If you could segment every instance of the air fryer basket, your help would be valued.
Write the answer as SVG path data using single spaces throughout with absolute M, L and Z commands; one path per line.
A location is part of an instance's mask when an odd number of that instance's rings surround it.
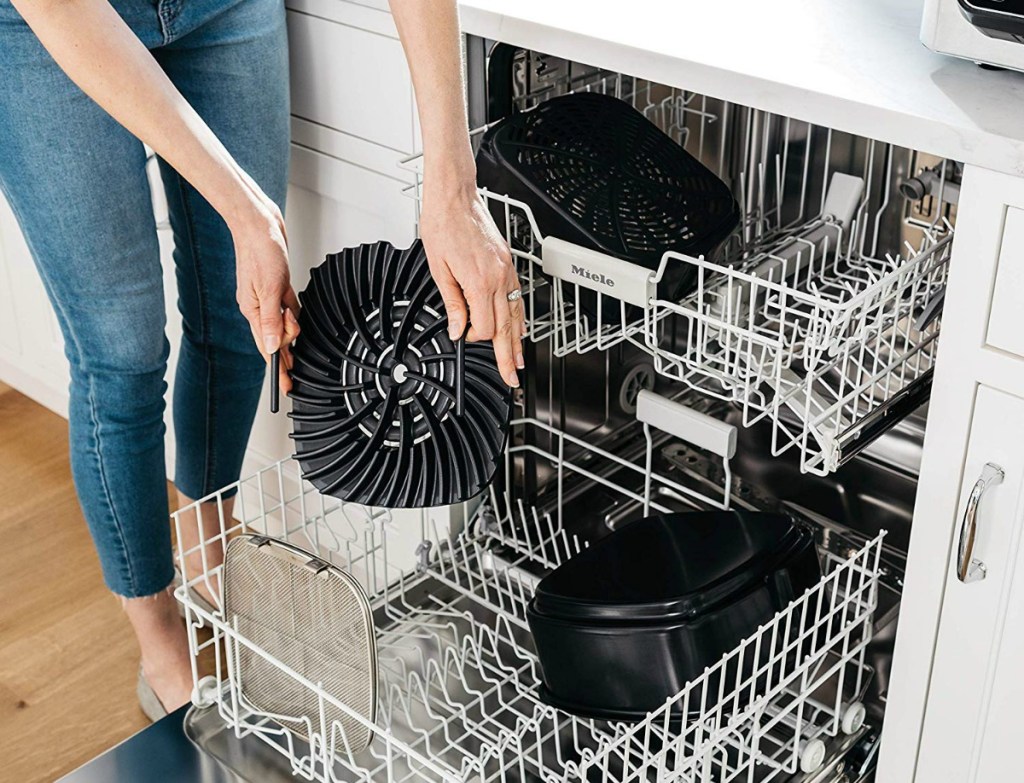
M 739 222 L 739 209 L 726 184 L 627 103 L 605 94 L 582 92 L 553 98 L 528 111 L 515 113 L 496 124 L 485 134 L 477 155 L 478 185 L 529 204 L 542 232 L 655 271 L 667 250 L 695 255 L 708 254 L 728 236 Z M 670 298 L 680 298 L 695 283 L 694 267 L 672 264 L 661 283 Z M 500 224 L 504 215 L 494 215 Z
M 296 455 L 306 479 L 326 494 L 365 505 L 392 508 L 421 508 L 461 502 L 478 494 L 490 483 L 504 445 L 510 416 L 511 393 L 498 372 L 491 344 L 450 340 L 441 295 L 431 278 L 422 244 L 418 239 L 409 249 L 397 249 L 385 241 L 351 248 L 329 256 L 312 274 L 310 284 L 301 295 L 300 335 L 295 345 L 292 399 Z

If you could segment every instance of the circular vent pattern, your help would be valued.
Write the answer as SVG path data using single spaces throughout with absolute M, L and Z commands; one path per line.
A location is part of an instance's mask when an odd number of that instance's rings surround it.
M 457 413 L 458 374 L 456 345 L 449 339 L 442 298 L 431 277 L 420 241 L 404 250 L 382 242 L 349 249 L 333 255 L 312 271 L 310 284 L 301 295 L 300 335 L 294 348 L 292 433 L 304 477 L 325 494 L 361 504 L 391 508 L 416 508 L 451 504 L 471 498 L 489 485 L 505 442 L 511 407 L 511 392 L 500 377 L 490 343 L 466 343 L 462 414 Z

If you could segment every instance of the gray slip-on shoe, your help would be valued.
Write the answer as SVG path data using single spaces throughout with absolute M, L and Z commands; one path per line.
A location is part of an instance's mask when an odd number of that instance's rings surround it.
M 137 696 L 139 704 L 143 712 L 152 722 L 156 722 L 168 714 L 168 712 L 146 679 L 141 664 L 138 671 L 137 690 Z

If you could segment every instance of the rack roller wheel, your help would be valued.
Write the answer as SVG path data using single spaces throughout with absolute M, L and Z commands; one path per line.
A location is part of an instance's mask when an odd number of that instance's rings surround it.
M 813 739 L 805 744 L 801 753 L 800 760 L 800 770 L 805 773 L 812 773 L 818 771 L 823 765 L 827 752 L 827 748 L 824 742 L 819 739 Z
M 198 708 L 206 708 L 211 706 L 217 701 L 218 691 L 218 682 L 216 677 L 207 675 L 201 678 L 192 690 L 191 699 L 192 703 Z
M 650 390 L 654 388 L 654 365 L 648 361 L 641 361 L 627 368 L 626 372 L 618 382 L 618 409 L 630 416 L 636 416 L 637 408 L 637 398 L 644 389 Z
M 844 734 L 848 735 L 852 735 L 856 733 L 863 727 L 866 716 L 866 710 L 863 704 L 859 702 L 854 702 L 848 706 L 844 711 L 841 718 L 841 728 Z

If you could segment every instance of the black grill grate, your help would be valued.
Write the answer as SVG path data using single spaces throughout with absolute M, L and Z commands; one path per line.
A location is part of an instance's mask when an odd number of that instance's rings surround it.
M 490 343 L 472 343 L 465 346 L 464 412 L 456 414 L 457 377 L 456 346 L 449 338 L 441 295 L 432 280 L 420 241 L 402 250 L 384 242 L 347 249 L 330 257 L 312 272 L 310 284 L 302 294 L 301 334 L 295 346 L 292 399 L 296 456 L 307 479 L 323 493 L 353 502 L 389 508 L 427 507 L 460 502 L 478 494 L 492 480 L 506 436 L 511 406 L 510 392 L 497 370 Z

